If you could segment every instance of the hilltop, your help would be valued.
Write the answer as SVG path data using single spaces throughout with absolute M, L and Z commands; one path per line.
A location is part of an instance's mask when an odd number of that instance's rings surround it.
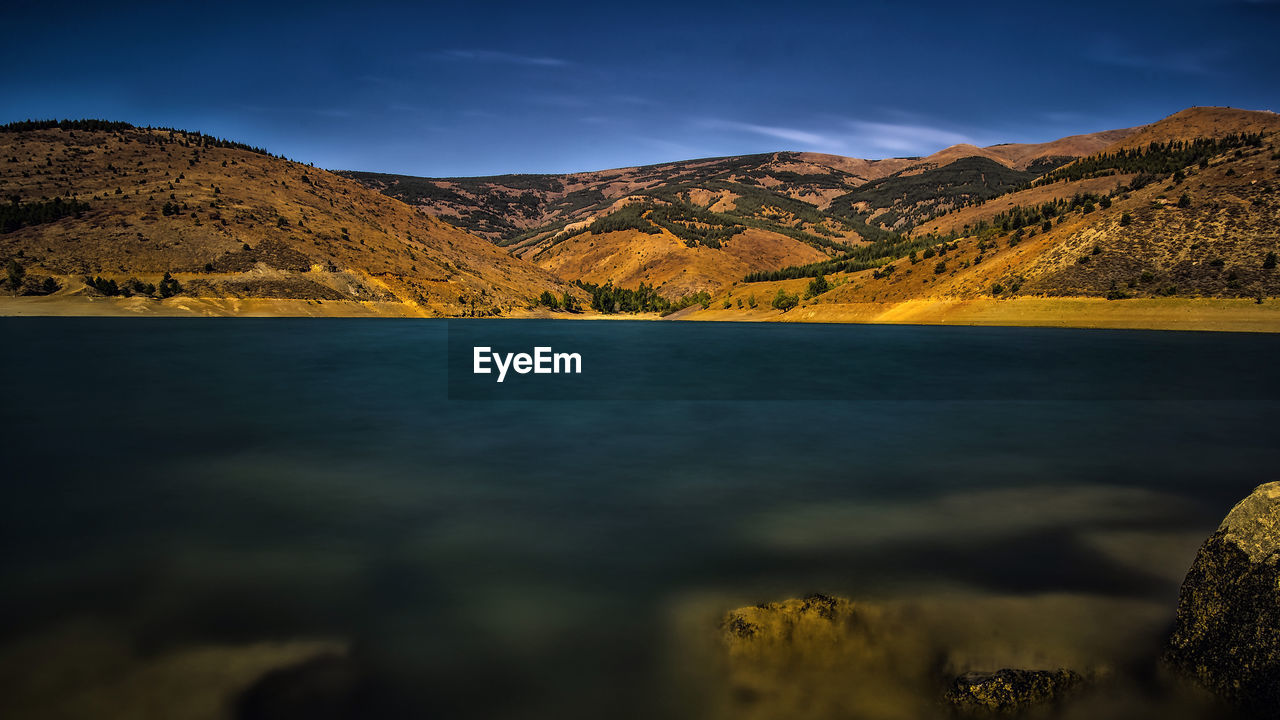
M 141 312 L 160 309 L 158 298 L 174 296 L 164 302 L 213 309 L 259 307 L 265 312 L 326 314 L 314 308 L 339 302 L 333 312 L 440 316 L 505 314 L 528 308 L 544 290 L 560 294 L 571 288 L 565 281 L 513 257 L 490 243 L 336 174 L 267 154 L 262 150 L 192 132 L 138 128 L 121 122 L 15 123 L 0 130 L 0 220 L 0 259 L 21 265 L 26 294 L 132 297 L 129 307 Z

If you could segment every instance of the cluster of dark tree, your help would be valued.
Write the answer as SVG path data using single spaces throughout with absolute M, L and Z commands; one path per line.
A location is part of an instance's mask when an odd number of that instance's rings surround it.
M 169 272 L 165 272 L 157 289 L 158 294 L 162 297 L 170 297 L 181 292 L 182 288 L 178 280 L 172 277 Z
M 558 244 L 576 236 L 590 232 L 597 234 L 633 230 L 655 235 L 661 233 L 661 229 L 643 217 L 647 204 L 633 204 L 625 206 L 612 214 L 596 220 L 589 224 L 580 226 L 571 230 L 561 229 L 551 236 L 553 244 Z M 517 236 L 511 240 L 511 245 L 531 238 L 541 233 L 544 229 L 533 229 Z
M 8 284 L 15 294 L 21 289 L 26 273 L 25 269 L 16 259 L 11 259 L 7 265 L 7 280 Z
M 14 194 L 7 205 L 0 205 L 0 233 L 14 232 L 21 227 L 46 223 L 70 216 L 79 217 L 82 212 L 89 209 L 89 204 L 73 199 L 54 198 L 53 200 L 24 203 Z
M 179 294 L 182 290 L 181 284 L 166 271 L 159 285 L 152 283 L 144 283 L 134 277 L 120 284 L 115 279 L 106 279 L 98 276 L 82 278 L 86 285 L 107 296 L 119 296 L 130 297 L 134 295 L 143 295 L 155 297 L 166 298 Z
M 132 124 L 125 122 L 96 119 L 87 119 L 73 120 L 69 119 L 57 120 L 52 119 L 44 120 L 37 120 L 29 119 L 0 125 L 0 132 L 23 132 L 50 129 L 77 130 L 93 132 L 117 132 L 135 128 Z
M 555 238 L 557 243 L 585 233 L 599 234 L 629 230 L 634 230 L 653 235 L 660 234 L 663 229 L 685 241 L 691 248 L 699 244 L 718 249 L 723 241 L 742 231 L 744 227 L 730 218 L 687 203 L 677 201 L 667 204 L 651 202 L 631 203 L 604 217 L 599 218 L 589 224 L 561 234 Z
M 744 226 L 725 217 L 691 204 L 660 205 L 653 208 L 648 216 L 652 221 L 692 246 L 699 244 L 717 249 L 721 248 L 721 243 L 744 230 Z
M 710 294 L 706 291 L 701 291 L 683 296 L 672 303 L 668 309 L 661 314 L 665 315 L 676 312 L 696 304 L 706 309 L 710 307 Z
M 57 291 L 61 287 L 53 277 L 45 277 L 43 281 L 39 281 L 33 278 L 28 278 L 26 270 L 16 259 L 10 259 L 6 267 L 6 283 L 15 296 L 20 293 L 26 295 L 49 295 Z
M 571 193 L 549 205 L 547 210 L 558 213 L 571 214 L 591 206 L 598 206 L 609 201 L 600 189 L 592 187 Z
M 845 251 L 853 248 L 846 243 L 830 239 L 840 234 L 820 226 L 827 222 L 835 222 L 843 225 L 848 229 L 859 229 L 851 219 L 829 217 L 823 214 L 812 204 L 754 186 L 725 180 L 712 180 L 701 184 L 685 183 L 672 185 L 645 192 L 650 196 L 690 208 L 685 220 L 726 227 L 744 226 L 779 233 L 818 248 Z M 730 191 L 737 196 L 733 209 L 722 213 L 709 211 L 693 204 L 687 199 L 687 192 L 695 188 Z M 802 229 L 804 224 L 812 225 L 819 234 L 810 233 Z M 739 227 L 726 235 L 730 237 L 743 229 Z M 770 217 L 774 212 L 781 212 L 783 217 Z M 790 220 L 797 224 L 790 224 L 782 218 Z M 873 239 L 864 233 L 863 238 Z M 682 237 L 687 242 L 692 238 Z
M 122 294 L 122 287 L 113 279 L 105 279 L 99 276 L 91 277 L 86 276 L 83 279 L 86 285 L 107 296 L 114 296 Z
M 898 209 L 878 214 L 876 220 L 881 223 L 894 223 L 918 205 L 961 207 L 1004 194 L 1025 185 L 1037 176 L 1033 173 L 1011 169 L 986 157 L 971 157 L 960 159 L 944 166 L 913 174 L 902 172 L 868 183 L 832 200 L 828 212 L 835 215 L 846 217 L 857 215 L 856 205 L 866 203 L 873 208 Z M 924 213 L 920 220 L 933 213 Z
M 525 230 L 515 221 L 521 217 L 531 220 L 543 215 L 551 206 L 544 207 L 544 201 L 538 193 L 558 193 L 564 190 L 563 181 L 556 176 L 528 174 L 438 179 L 413 176 L 353 171 L 336 171 L 341 175 L 354 179 L 387 195 L 411 204 L 433 204 L 446 203 L 455 206 L 454 214 L 440 207 L 433 214 L 445 215 L 451 224 L 473 232 L 502 234 L 495 241 L 499 246 L 509 246 L 552 229 L 546 226 Z M 588 190 L 574 193 L 562 200 L 569 201 L 582 193 L 603 202 L 604 196 Z
M 558 297 L 549 291 L 544 291 L 538 299 L 537 305 L 545 307 L 554 310 L 563 310 L 569 312 L 577 312 L 581 309 L 575 298 L 568 291 L 564 292 L 562 297 Z
M 1162 177 L 1196 164 L 1207 166 L 1208 159 L 1231 149 L 1247 147 L 1261 147 L 1264 137 L 1262 133 L 1231 134 L 1221 138 L 1199 138 L 1189 141 L 1154 142 L 1145 147 L 1126 149 L 1084 158 L 1047 174 L 1037 182 L 1055 182 L 1102 176 L 1113 172 L 1124 173 L 1137 173 L 1147 176 Z
M 564 185 L 560 176 L 549 174 L 506 174 L 493 176 L 441 178 L 441 179 L 475 193 L 490 189 L 495 185 L 514 190 L 524 191 L 535 190 L 557 193 L 564 191 Z M 392 175 L 382 175 L 398 181 L 406 179 L 423 180 L 416 176 Z M 361 175 L 380 175 L 376 173 L 352 172 L 342 172 L 350 176 Z
M 502 232 L 499 246 L 520 246 L 539 237 L 551 238 L 553 245 L 583 233 L 635 230 L 656 235 L 662 227 L 692 246 L 703 245 L 715 248 L 747 227 L 780 233 L 818 248 L 844 252 L 853 248 L 841 240 L 841 231 L 856 230 L 864 239 L 875 240 L 892 233 L 866 224 L 864 216 L 852 213 L 846 217 L 830 217 L 811 204 L 764 188 L 731 180 L 747 168 L 746 177 L 764 176 L 750 169 L 771 159 L 771 154 L 745 158 L 730 158 L 710 167 L 677 174 L 665 168 L 656 168 L 647 180 L 661 183 L 661 187 L 636 192 L 646 201 L 624 207 L 588 225 L 572 230 L 565 229 L 581 211 L 610 203 L 598 188 L 584 188 L 541 206 L 541 200 L 532 192 L 516 194 L 492 187 L 493 183 L 514 189 L 561 191 L 564 186 L 553 176 L 513 176 L 449 179 L 450 187 L 440 187 L 441 181 L 370 173 L 343 172 L 388 194 L 412 202 L 448 202 L 473 205 L 476 201 L 463 196 L 469 194 L 481 199 L 482 206 L 450 218 L 450 222 L 471 230 Z M 695 189 L 726 190 L 737 196 L 734 208 L 715 213 L 690 201 L 688 192 Z M 531 218 L 539 214 L 560 215 L 561 221 L 530 229 L 518 229 L 509 219 L 521 215 Z M 804 183 L 834 176 L 806 176 L 793 178 Z
M 799 298 L 797 295 L 788 293 L 783 289 L 779 288 L 771 303 L 772 307 L 784 312 L 795 307 L 799 304 Z
M 893 234 L 889 239 L 874 242 L 868 245 L 852 249 L 830 260 L 803 265 L 789 266 L 778 270 L 753 272 L 744 277 L 744 282 L 774 281 L 823 275 L 838 272 L 853 272 L 879 267 L 892 260 L 906 256 L 915 251 L 937 244 L 941 240 L 933 235 L 926 235 L 915 238 L 906 238 Z
M 1087 212 L 1094 210 L 1096 205 L 1105 208 L 1111 207 L 1111 199 L 1107 196 L 1101 196 L 1091 193 L 1076 193 L 1071 199 L 1060 198 L 1029 207 L 1018 205 L 995 215 L 990 222 L 984 220 L 965 228 L 979 235 L 990 227 L 1005 232 L 1015 231 L 1025 227 L 1040 225 L 1043 229 L 1043 223 L 1050 222 L 1059 216 L 1078 209 Z
M 802 173 L 780 170 L 772 167 L 768 169 L 758 169 L 746 172 L 744 176 L 757 180 L 773 179 L 789 186 L 803 185 L 815 188 L 830 189 L 844 189 L 857 180 L 853 176 L 842 171 L 834 171 L 826 173 Z
M 724 183 L 724 187 L 738 195 L 734 208 L 729 215 L 752 227 L 774 231 L 818 248 L 845 251 L 853 248 L 846 243 L 829 239 L 839 235 L 827 228 L 826 223 L 835 223 L 843 226 L 844 230 L 856 230 L 864 239 L 874 240 L 879 228 L 873 228 L 865 224 L 863 216 L 852 214 L 845 216 L 828 216 L 819 211 L 812 204 L 760 188 L 737 184 Z M 817 234 L 806 232 L 798 227 L 793 227 L 767 218 L 766 212 L 773 209 L 782 211 L 802 222 L 813 226 Z
M 52 129 L 93 132 L 121 132 L 139 128 L 131 123 L 98 119 L 60 120 L 51 119 L 41 120 L 28 119 L 0 125 L 0 132 L 21 132 Z M 197 131 L 189 131 L 167 127 L 152 128 L 147 126 L 147 130 L 156 130 L 169 133 L 170 142 L 177 142 L 176 135 L 182 135 L 184 146 L 194 144 L 201 147 L 208 147 L 239 149 L 267 156 L 276 157 L 262 148 L 204 134 Z
M 263 148 L 204 134 L 198 131 L 190 131 L 167 127 L 153 128 L 147 127 L 148 131 L 152 129 L 168 133 L 170 142 L 177 143 L 181 135 L 181 142 L 186 146 L 194 145 L 198 147 L 209 148 L 220 148 L 244 150 L 256 154 L 271 157 L 283 158 L 283 155 L 274 155 Z
M 914 265 L 922 259 L 926 260 L 938 256 L 944 256 L 949 252 L 958 250 L 959 246 L 957 242 L 942 242 L 935 245 L 925 248 L 918 258 L 913 250 L 908 256 L 908 260 Z
M 734 202 L 733 214 L 741 216 L 764 216 L 768 210 L 777 210 L 790 215 L 803 222 L 816 225 L 827 219 L 815 206 L 809 203 L 759 187 L 737 183 L 722 181 L 707 184 L 708 189 L 727 190 L 738 196 Z
M 661 234 L 661 229 L 646 218 L 645 214 L 656 207 L 647 203 L 631 203 L 624 206 L 615 212 L 597 219 L 577 232 L 589 232 L 595 234 L 599 234 L 629 230 L 635 230 L 649 234 Z
M 830 285 L 823 274 L 819 274 L 810 282 L 806 290 L 806 298 L 813 298 L 825 293 L 831 289 Z
M 658 294 L 654 286 L 642 283 L 635 289 L 616 287 L 610 282 L 600 285 L 579 280 L 576 284 L 591 295 L 590 307 L 595 311 L 608 314 L 620 313 L 665 312 L 671 308 L 672 303 Z

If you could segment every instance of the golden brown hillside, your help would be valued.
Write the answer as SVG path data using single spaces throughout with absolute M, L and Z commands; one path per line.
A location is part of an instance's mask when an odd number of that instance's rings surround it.
M 719 248 L 688 244 L 665 230 L 654 235 L 632 229 L 600 234 L 589 233 L 575 236 L 544 249 L 537 247 L 526 249 L 521 256 L 563 278 L 603 285 L 610 282 L 619 287 L 634 288 L 642 284 L 653 286 L 661 295 L 671 300 L 701 291 L 716 292 L 755 271 L 825 260 L 827 255 L 804 243 L 786 236 L 758 229 L 748 229 L 722 242 Z
M 1068 138 L 1058 142 L 1087 139 L 1085 143 L 1072 143 L 1079 150 L 1107 138 L 1113 142 L 1082 155 L 1086 156 L 1142 149 L 1153 143 L 1190 142 L 1200 138 L 1220 139 L 1232 134 L 1249 133 L 1280 133 L 1280 116 L 1274 113 L 1240 110 L 1228 108 L 1197 107 L 1182 111 L 1151 125 L 1120 131 Z M 932 234 L 963 233 L 982 222 L 990 222 L 997 216 L 1017 206 L 1028 207 L 1056 200 L 1069 199 L 1078 194 L 1103 195 L 1132 182 L 1137 174 L 1121 172 L 1063 182 L 1037 184 L 1033 187 L 1005 194 L 982 203 L 958 209 L 919 225 L 911 231 L 915 234 Z M 1005 146 L 994 146 L 988 150 Z
M 1129 148 L 1140 148 L 1154 142 L 1184 141 L 1199 138 L 1221 138 L 1231 134 L 1266 132 L 1275 132 L 1280 129 L 1280 116 L 1273 112 L 1220 107 L 1193 107 L 1181 111 L 1143 128 L 1104 149 L 1108 152 Z
M 168 294 L 160 284 L 166 271 L 179 281 L 182 297 L 291 299 L 314 302 L 347 301 L 396 304 L 396 314 L 442 315 L 501 314 L 528 307 L 542 291 L 564 292 L 568 284 L 476 237 L 335 174 L 189 133 L 121 127 L 110 131 L 53 128 L 0 133 L 0 194 L 19 217 L 57 198 L 87 203 L 87 209 L 51 222 L 39 222 L 0 234 L 0 258 L 16 260 L 26 272 L 26 290 L 35 294 L 57 286 L 58 295 Z M 84 277 L 104 279 L 93 287 L 85 286 Z
M 1080 314 L 1091 315 L 1108 327 L 1177 327 L 1180 317 L 1194 327 L 1215 327 L 1207 315 L 1225 308 L 1236 317 L 1247 311 L 1240 303 L 1259 308 L 1238 329 L 1280 329 L 1280 316 L 1270 310 L 1280 292 L 1280 143 L 1280 123 L 1267 114 L 1253 113 L 1250 124 L 1218 124 L 1221 136 L 1262 132 L 1262 141 L 1215 148 L 1212 155 L 1169 174 L 1139 181 L 1136 174 L 1110 174 L 1034 187 L 947 215 L 918 228 L 918 236 L 928 247 L 874 269 L 826 275 L 830 290 L 805 299 L 810 277 L 740 284 L 710 302 L 710 309 L 686 309 L 681 317 L 901 322 L 966 321 L 1009 324 L 1056 324 L 1059 316 L 1064 324 L 1089 324 Z M 1183 142 L 1195 139 L 1178 134 L 1186 118 L 1178 114 L 1168 127 L 1152 126 L 1150 136 Z M 779 289 L 801 297 L 798 308 L 783 313 L 769 306 Z M 941 234 L 955 230 L 960 237 L 943 236 L 934 244 L 922 236 L 926 231 Z M 1107 307 L 1084 302 L 1065 302 L 1063 298 L 1095 299 Z M 1202 132 L 1206 126 L 1198 123 L 1188 132 Z
M 1238 158 L 1230 152 L 1203 170 L 1189 171 L 1186 180 L 1156 182 L 1135 191 L 1122 190 L 1109 199 L 1110 207 L 1088 201 L 1056 218 L 1047 232 L 1035 227 L 1006 232 L 998 227 L 951 242 L 953 249 L 915 263 L 900 260 L 889 276 L 876 279 L 870 271 L 857 274 L 852 283 L 835 291 L 831 299 L 889 301 L 923 297 L 935 298 L 1015 295 L 1144 297 L 1163 296 L 1268 297 L 1280 294 L 1280 273 L 1264 267 L 1269 253 L 1280 250 L 1280 198 L 1275 151 L 1266 147 L 1245 152 Z
M 346 175 L 476 233 L 565 278 L 632 288 L 642 283 L 654 285 L 669 298 L 696 291 L 715 291 L 747 274 L 825 260 L 907 229 L 942 212 L 1005 193 L 1074 158 L 1094 152 L 1136 131 L 1128 129 L 1068 137 L 1043 144 L 956 145 L 928 157 L 868 160 L 811 152 L 784 152 L 696 160 L 559 175 L 516 175 L 470 178 L 428 178 L 353 172 Z M 637 203 L 652 209 L 641 216 L 632 211 Z
M 1072 158 L 1086 156 L 1096 153 L 1142 130 L 1138 127 L 1071 136 L 1044 143 L 1008 143 L 982 147 L 966 144 L 954 145 L 926 157 L 906 169 L 906 173 L 917 173 L 925 169 L 940 167 L 967 157 L 984 157 L 1016 170 L 1027 170 L 1040 161 L 1058 158 Z

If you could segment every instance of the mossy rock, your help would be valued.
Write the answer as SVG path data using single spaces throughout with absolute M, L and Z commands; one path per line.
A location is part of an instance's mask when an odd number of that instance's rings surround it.
M 1245 709 L 1272 712 L 1280 705 L 1280 481 L 1260 486 L 1230 512 L 1219 528 L 1201 547 L 1180 591 L 1176 622 L 1164 658 L 1171 667 L 1193 677 L 1225 700 Z

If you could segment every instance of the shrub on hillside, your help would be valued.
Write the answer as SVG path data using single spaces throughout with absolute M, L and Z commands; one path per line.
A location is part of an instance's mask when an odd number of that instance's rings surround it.
M 799 298 L 797 295 L 789 294 L 783 289 L 780 288 L 771 303 L 773 308 L 780 310 L 784 312 L 797 306 L 799 302 Z
M 809 283 L 806 292 L 806 298 L 812 298 L 822 294 L 830 290 L 830 285 L 826 280 L 824 275 L 819 274 Z

